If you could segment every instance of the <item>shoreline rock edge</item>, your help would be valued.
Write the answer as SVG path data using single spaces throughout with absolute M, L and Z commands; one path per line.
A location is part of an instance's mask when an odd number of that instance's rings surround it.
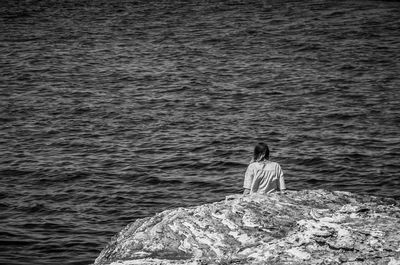
M 276 194 L 243 196 L 239 195 L 229 196 L 223 201 L 192 207 L 167 210 L 150 217 L 139 219 L 128 225 L 112 239 L 95 261 L 93 265 L 128 265 L 141 264 L 145 265 L 196 264 L 343 264 L 354 265 L 377 264 L 400 265 L 400 202 L 393 199 L 354 194 L 349 192 L 318 190 L 302 190 L 300 191 L 287 191 L 285 195 Z

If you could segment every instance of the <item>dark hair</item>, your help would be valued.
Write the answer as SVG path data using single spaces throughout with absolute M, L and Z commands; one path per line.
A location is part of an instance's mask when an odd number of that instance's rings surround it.
M 254 151 L 253 158 L 253 162 L 261 161 L 261 160 L 265 159 L 269 159 L 269 149 L 267 144 L 263 143 L 259 143 L 255 146 Z

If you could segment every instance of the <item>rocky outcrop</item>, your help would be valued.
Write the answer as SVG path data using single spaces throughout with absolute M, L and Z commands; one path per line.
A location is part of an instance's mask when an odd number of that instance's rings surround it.
M 150 265 L 183 264 L 346 264 L 350 265 L 383 264 L 400 264 L 400 202 L 394 200 L 369 196 L 361 196 L 346 192 L 333 192 L 321 190 L 306 190 L 302 191 L 288 191 L 285 195 L 275 194 L 264 196 L 260 195 L 244 196 L 228 196 L 225 201 L 188 208 L 179 208 L 162 212 L 152 217 L 137 220 L 123 229 L 101 253 L 95 261 L 95 265 L 114 264 L 122 265 L 144 264 Z

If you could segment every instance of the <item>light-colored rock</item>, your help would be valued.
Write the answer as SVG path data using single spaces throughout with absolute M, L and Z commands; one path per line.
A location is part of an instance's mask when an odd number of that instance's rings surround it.
M 95 265 L 122 265 L 213 264 L 345 264 L 349 265 L 364 264 L 400 264 L 400 202 L 390 199 L 386 199 L 369 196 L 361 196 L 346 192 L 333 192 L 321 190 L 306 190 L 302 191 L 288 191 L 285 195 L 275 194 L 264 196 L 260 195 L 244 196 L 229 196 L 225 201 L 188 208 L 179 208 L 162 212 L 152 217 L 137 220 L 126 227 L 112 240 L 95 261 Z

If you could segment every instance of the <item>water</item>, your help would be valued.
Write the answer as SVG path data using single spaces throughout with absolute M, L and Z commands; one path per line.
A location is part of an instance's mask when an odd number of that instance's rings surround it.
M 0 176 L 0 264 L 90 264 L 113 235 L 129 222 L 169 208 L 194 205 L 221 200 L 227 195 L 240 192 L 244 174 L 254 143 L 265 140 L 271 147 L 272 159 L 279 162 L 284 170 L 288 187 L 294 189 L 321 188 L 400 198 L 399 134 L 400 120 L 400 3 L 388 1 L 287 1 L 232 1 L 128 1 L 106 0 L 80 1 L 3 1 L 0 5 Z

